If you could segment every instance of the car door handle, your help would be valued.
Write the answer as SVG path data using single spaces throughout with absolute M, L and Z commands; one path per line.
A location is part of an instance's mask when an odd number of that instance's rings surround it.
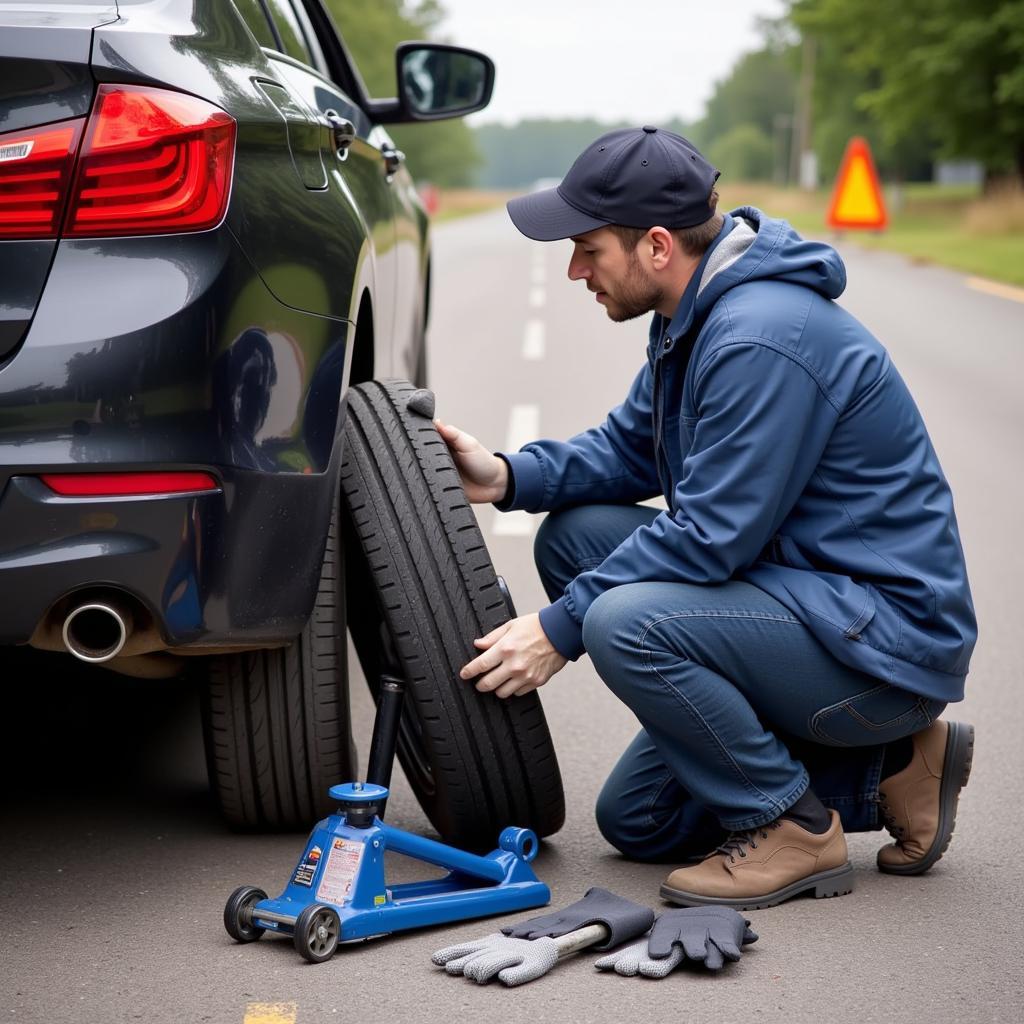
M 402 163 L 405 159 L 405 153 L 391 146 L 384 145 L 381 150 L 385 168 L 386 177 L 390 181 Z
M 331 128 L 334 146 L 337 156 L 343 160 L 347 157 L 348 149 L 357 136 L 354 124 L 340 115 L 334 110 L 326 110 L 324 115 Z

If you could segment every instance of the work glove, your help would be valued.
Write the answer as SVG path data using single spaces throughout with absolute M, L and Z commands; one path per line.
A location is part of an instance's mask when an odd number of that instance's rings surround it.
M 501 949 L 508 946 L 510 940 L 500 932 L 495 932 L 477 939 L 468 940 L 438 950 L 430 957 L 435 966 L 444 966 L 447 973 L 451 975 L 462 974 L 465 966 L 476 957 L 494 949 Z
M 735 961 L 740 959 L 742 946 L 758 940 L 758 935 L 749 928 L 750 923 L 730 907 L 708 906 L 667 911 L 658 918 L 648 936 L 597 961 L 595 966 L 603 971 L 612 969 L 624 976 L 642 975 L 654 978 L 663 978 L 685 960 L 703 963 L 706 968 L 713 971 L 721 970 L 726 960 Z
M 533 941 L 508 937 L 500 933 L 493 933 L 482 938 L 450 946 L 435 952 L 431 959 L 436 966 L 443 966 L 449 975 L 461 974 L 481 985 L 497 975 L 506 986 L 515 986 L 535 979 L 548 972 L 558 962 L 559 952 L 554 939 L 544 938 Z
M 633 977 L 639 973 L 646 977 L 661 978 L 667 975 L 685 959 L 685 955 L 681 947 L 674 945 L 668 957 L 657 960 L 650 958 L 648 950 L 648 935 L 638 941 L 622 947 L 596 961 L 595 967 L 600 970 L 614 970 L 619 975 Z
M 582 899 L 562 909 L 501 929 L 505 935 L 531 940 L 543 937 L 558 937 L 592 924 L 601 924 L 608 928 L 609 936 L 605 941 L 594 946 L 596 950 L 606 950 L 645 933 L 652 925 L 655 916 L 652 910 L 602 888 L 592 886 Z

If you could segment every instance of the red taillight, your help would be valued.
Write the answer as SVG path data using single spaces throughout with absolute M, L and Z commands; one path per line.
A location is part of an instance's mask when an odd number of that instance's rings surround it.
M 75 177 L 64 234 L 70 237 L 85 237 L 195 231 L 216 227 L 224 215 L 230 189 L 236 125 L 234 119 L 223 110 L 190 95 L 150 87 L 104 84 L 99 87 Z
M 153 472 L 46 474 L 40 477 L 50 489 L 63 496 L 122 496 L 207 491 L 220 487 L 215 479 L 210 473 L 191 471 L 176 472 Z
M 57 238 L 60 219 L 82 128 L 85 123 L 84 118 L 54 124 L 40 128 L 0 135 L 0 238 Z

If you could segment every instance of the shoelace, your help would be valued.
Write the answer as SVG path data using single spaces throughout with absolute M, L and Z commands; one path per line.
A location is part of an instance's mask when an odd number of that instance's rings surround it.
M 757 848 L 756 838 L 768 839 L 767 829 L 776 829 L 782 826 L 778 819 L 765 825 L 751 829 L 732 833 L 714 852 L 729 855 L 730 862 L 734 862 L 736 852 L 742 858 L 747 857 L 745 847 L 749 846 L 752 850 Z
M 884 822 L 888 831 L 899 842 L 904 838 L 905 830 L 897 824 L 891 806 L 886 803 L 886 796 L 884 792 L 879 791 L 878 795 Z

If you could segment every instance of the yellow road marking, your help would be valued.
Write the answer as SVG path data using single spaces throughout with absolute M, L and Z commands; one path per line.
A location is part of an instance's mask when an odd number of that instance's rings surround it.
M 966 280 L 967 287 L 1013 301 L 1024 303 L 1024 289 L 978 277 L 971 277 Z
M 296 1024 L 298 1007 L 296 1003 L 248 1003 L 243 1024 Z

